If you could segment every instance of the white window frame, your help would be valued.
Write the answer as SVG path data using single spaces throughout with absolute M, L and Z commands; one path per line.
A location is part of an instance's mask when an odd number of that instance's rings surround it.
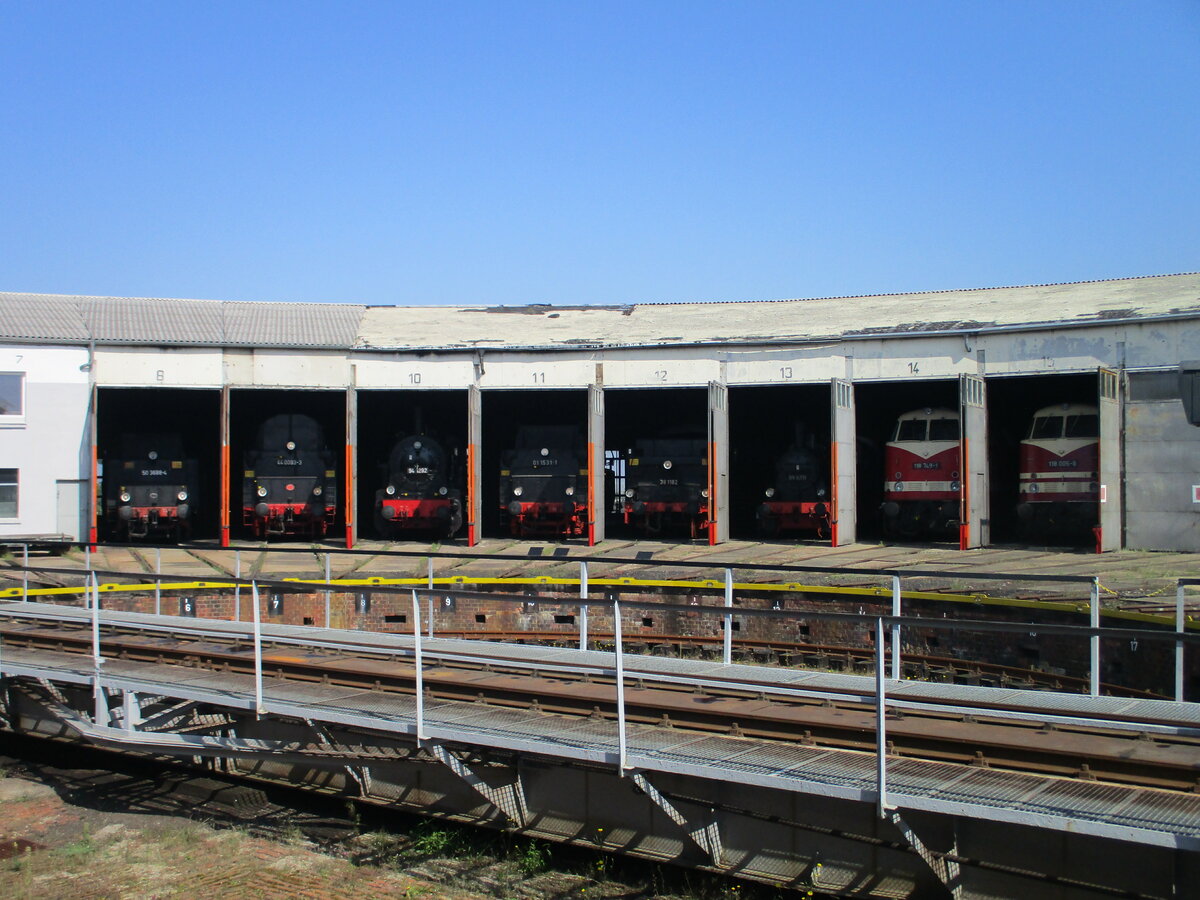
M 9 426 L 22 426 L 26 423 L 27 401 L 27 385 L 28 377 L 25 371 L 0 371 L 0 376 L 11 375 L 19 377 L 20 381 L 20 412 L 11 414 L 0 413 L 0 427 Z
M 12 471 L 14 475 L 13 481 L 0 481 L 0 485 L 7 485 L 12 484 L 16 489 L 16 514 L 12 516 L 8 516 L 0 515 L 0 522 L 9 523 L 17 523 L 20 519 L 20 469 L 17 467 L 0 467 L 0 472 L 7 471 Z

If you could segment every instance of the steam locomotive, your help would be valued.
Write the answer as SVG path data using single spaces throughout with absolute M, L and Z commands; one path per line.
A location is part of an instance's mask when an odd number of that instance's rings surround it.
M 579 428 L 572 426 L 524 426 L 518 429 L 514 448 L 502 452 L 499 493 L 501 523 L 507 522 L 513 536 L 522 537 L 536 534 L 569 537 L 583 535 L 588 519 L 586 446 Z
M 948 535 L 958 527 L 960 503 L 960 423 L 957 411 L 941 408 L 925 408 L 905 413 L 899 417 L 885 451 L 884 501 L 881 508 L 885 536 L 910 538 Z
M 658 534 L 665 529 L 670 531 L 688 529 L 692 538 L 698 537 L 708 525 L 709 517 L 708 461 L 706 440 L 695 437 L 672 437 L 664 439 L 647 439 L 637 444 L 628 461 L 624 507 L 624 521 L 645 535 Z
M 182 437 L 177 434 L 125 434 L 120 440 L 120 456 L 103 458 L 103 496 L 106 526 L 110 539 L 125 540 L 156 538 L 177 540 L 190 538 L 199 467 L 196 459 L 185 458 Z
M 243 504 L 243 524 L 252 529 L 255 537 L 306 535 L 316 538 L 323 537 L 335 518 L 337 505 L 335 456 L 328 446 L 321 426 L 307 415 L 284 413 L 267 418 L 259 428 L 254 446 L 244 453 Z
M 755 512 L 760 533 L 767 537 L 777 536 L 784 532 L 814 532 L 818 538 L 829 538 L 831 527 L 831 515 L 828 503 L 830 498 L 826 459 L 807 444 L 798 428 L 796 439 L 776 461 L 772 483 L 762 492 L 765 498 Z
M 1020 444 L 1019 500 L 1017 510 L 1021 531 L 1026 538 L 1055 536 L 1072 537 L 1085 536 L 1098 520 L 1099 480 L 1099 419 L 1097 406 L 1064 402 L 1037 410 L 1033 416 L 1027 436 Z
M 376 523 L 382 535 L 396 537 L 406 532 L 434 532 L 440 537 L 451 537 L 460 530 L 463 520 L 462 491 L 457 486 L 461 481 L 459 449 L 453 448 L 448 452 L 441 442 L 424 432 L 403 437 L 392 446 L 383 474 L 384 486 L 375 492 Z

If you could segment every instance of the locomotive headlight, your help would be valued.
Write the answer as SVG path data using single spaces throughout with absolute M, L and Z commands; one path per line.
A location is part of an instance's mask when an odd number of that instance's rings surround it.
M 707 499 L 709 496 L 709 491 L 706 487 L 700 491 L 700 497 Z
M 904 483 L 901 481 L 896 481 L 893 490 L 899 492 L 904 490 Z
M 674 463 L 670 460 L 665 460 L 661 466 L 666 470 L 670 470 Z
M 958 491 L 960 488 L 960 482 L 956 481 L 951 481 L 951 491 Z
M 1036 493 L 1039 491 L 1039 487 L 1035 482 L 1034 484 L 1030 484 L 1028 489 L 1029 493 Z
M 126 503 L 130 502 L 132 496 L 126 491 L 122 491 L 119 496 L 120 501 Z
M 575 490 L 574 486 L 567 486 L 564 492 L 566 496 L 572 496 L 575 494 Z
M 625 497 L 631 499 L 635 496 L 635 489 L 629 487 L 624 493 Z
M 313 495 L 318 496 L 322 495 L 323 489 L 321 485 L 315 485 L 312 491 Z
M 549 455 L 549 448 L 543 447 L 540 451 L 541 456 L 546 457 Z
M 268 492 L 266 486 L 259 485 L 256 490 L 257 496 L 261 498 L 265 498 Z
M 296 449 L 296 445 L 294 441 L 289 441 L 284 445 L 288 451 L 293 451 Z
M 817 488 L 816 494 L 818 498 L 823 498 L 826 496 L 826 492 L 825 488 Z
M 156 450 L 152 450 L 148 452 L 148 459 L 152 460 L 157 460 L 158 454 Z
M 775 487 L 768 487 L 765 491 L 765 496 L 769 499 L 774 497 L 776 492 Z
M 519 497 L 523 495 L 523 487 L 519 485 L 513 487 L 512 492 L 513 496 Z
M 422 447 L 422 443 L 418 440 L 419 441 L 414 441 L 413 446 L 414 450 L 420 450 Z
M 386 488 L 386 493 L 388 496 L 392 496 L 396 494 L 396 489 L 394 485 L 388 484 Z
M 186 490 L 180 490 L 177 494 L 177 500 L 181 502 L 186 501 L 188 497 L 188 494 Z
M 439 495 L 444 496 L 448 495 L 448 488 L 445 486 L 441 486 L 438 491 Z
M 903 476 L 901 472 L 897 471 L 894 475 L 894 479 L 898 481 L 899 481 Z

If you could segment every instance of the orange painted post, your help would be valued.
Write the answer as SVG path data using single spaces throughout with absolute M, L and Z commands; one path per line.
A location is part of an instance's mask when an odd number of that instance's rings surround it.
M 353 497 L 355 488 L 353 475 L 354 467 L 354 445 L 348 440 L 345 450 L 345 498 L 344 502 L 345 516 L 345 543 L 346 549 L 354 549 L 354 501 Z

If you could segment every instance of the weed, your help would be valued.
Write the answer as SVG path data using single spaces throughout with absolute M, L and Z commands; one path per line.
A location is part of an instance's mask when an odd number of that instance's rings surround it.
M 459 846 L 461 842 L 461 836 L 451 829 L 434 824 L 430 824 L 419 828 L 407 850 L 406 855 L 424 858 L 446 855 L 454 852 Z
M 97 847 L 90 834 L 89 830 L 85 824 L 81 839 L 73 843 L 60 848 L 57 852 L 61 855 L 67 857 L 83 857 L 88 856 L 96 852 Z
M 532 841 L 516 853 L 517 868 L 526 876 L 533 875 L 544 871 L 549 865 L 550 849 L 539 842 Z

